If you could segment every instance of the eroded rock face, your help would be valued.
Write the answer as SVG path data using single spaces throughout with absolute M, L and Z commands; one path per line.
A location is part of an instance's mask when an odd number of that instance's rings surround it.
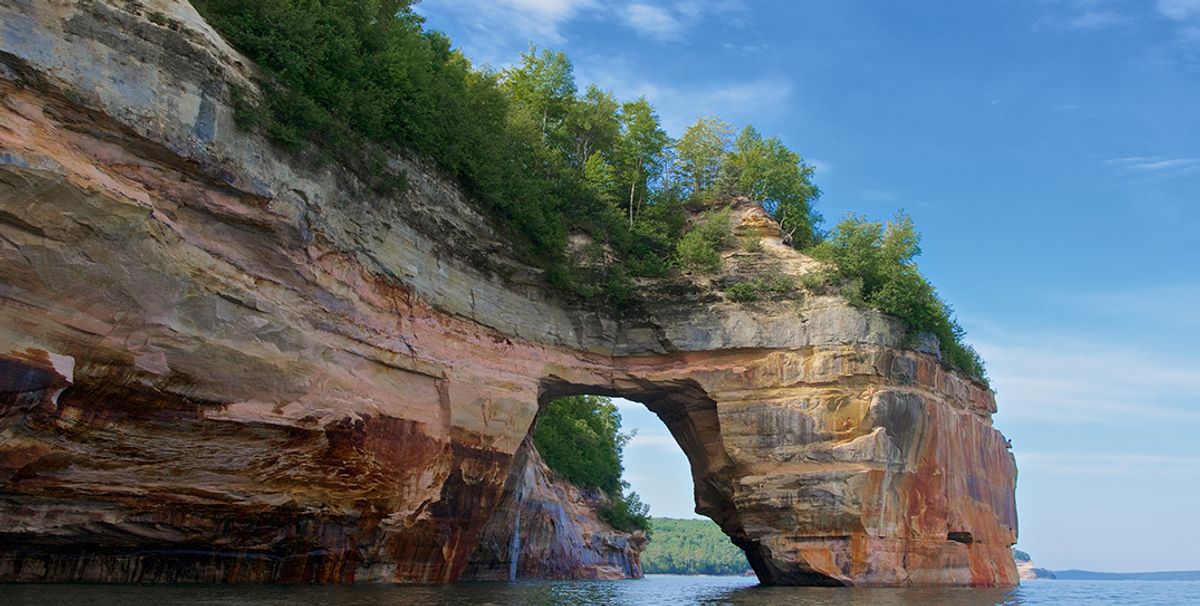
M 647 540 L 641 532 L 629 533 L 616 531 L 598 517 L 597 510 L 607 500 L 596 491 L 583 491 L 556 477 L 544 463 L 531 441 L 527 440 L 517 451 L 502 501 L 481 534 L 479 543 L 461 579 L 484 581 L 528 579 L 621 579 L 642 577 L 640 554 Z
M 711 516 L 744 550 L 764 583 L 1015 585 L 1015 464 L 1003 437 L 992 426 L 993 394 L 943 367 L 933 353 L 905 349 L 905 331 L 889 318 L 822 297 L 739 305 L 699 288 L 652 282 L 645 318 L 620 320 L 560 302 L 536 272 L 511 260 L 504 243 L 453 186 L 416 160 L 397 158 L 412 186 L 402 197 L 378 198 L 344 171 L 282 154 L 233 125 L 229 84 L 253 90 L 250 63 L 228 48 L 183 1 L 0 1 L 0 580 L 383 582 L 447 582 L 490 563 L 471 557 L 508 514 L 513 477 L 530 468 L 522 449 L 541 402 L 577 393 L 621 395 L 644 403 L 662 418 L 691 462 L 698 512 Z M 785 247 L 753 208 L 738 208 L 739 229 L 763 237 L 763 256 L 787 274 L 803 273 L 813 262 Z M 727 267 L 762 260 L 730 252 Z

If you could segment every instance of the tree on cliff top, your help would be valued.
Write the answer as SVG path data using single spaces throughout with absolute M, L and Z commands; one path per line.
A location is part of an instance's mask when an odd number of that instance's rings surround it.
M 819 239 L 817 228 L 822 219 L 812 206 L 821 193 L 812 182 L 814 168 L 804 162 L 799 154 L 787 148 L 778 137 L 765 138 L 752 126 L 746 126 L 735 142 L 733 150 L 722 167 L 722 178 L 734 190 L 761 204 L 779 224 L 784 233 L 789 235 L 792 245 L 797 248 L 806 249 L 818 243 Z
M 965 332 L 954 318 L 952 309 L 939 297 L 931 284 L 920 274 L 914 259 L 920 252 L 920 237 L 909 216 L 901 212 L 889 223 L 873 222 L 854 214 L 847 215 L 830 233 L 826 239 L 810 251 L 814 257 L 831 262 L 834 277 L 842 283 L 842 293 L 851 303 L 873 307 L 903 320 L 916 332 L 929 332 L 938 337 L 943 357 L 949 364 L 986 383 L 987 376 L 981 357 L 972 347 L 962 342 Z

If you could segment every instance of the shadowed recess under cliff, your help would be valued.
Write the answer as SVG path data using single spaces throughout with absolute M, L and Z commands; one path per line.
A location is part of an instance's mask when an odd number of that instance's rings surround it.
M 1015 463 L 1003 436 L 992 427 L 993 393 L 941 363 L 935 342 L 913 345 L 902 322 L 832 297 L 803 292 L 790 299 L 733 300 L 710 286 L 762 265 L 797 279 L 820 265 L 783 243 L 783 234 L 757 204 L 731 203 L 732 230 L 761 237 L 759 250 L 724 251 L 722 274 L 645 281 L 642 316 L 625 319 L 565 303 L 539 272 L 512 259 L 505 242 L 452 183 L 416 159 L 390 159 L 409 174 L 409 190 L 384 199 L 346 171 L 283 153 L 234 125 L 231 83 L 253 91 L 255 67 L 221 40 L 184 1 L 0 3 L 0 580 L 134 582 L 450 582 L 471 570 L 490 520 L 506 513 L 516 477 L 538 477 L 524 444 L 542 402 L 566 394 L 629 396 L 658 414 L 690 460 L 699 512 L 714 519 L 744 550 L 764 583 L 870 585 L 1015 585 Z

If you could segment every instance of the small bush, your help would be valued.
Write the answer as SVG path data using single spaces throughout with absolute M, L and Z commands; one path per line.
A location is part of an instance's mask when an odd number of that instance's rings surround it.
M 778 273 L 774 273 L 766 277 L 763 281 L 763 289 L 770 292 L 782 294 L 792 292 L 795 288 L 795 283 L 791 277 Z
M 757 300 L 760 295 L 762 283 L 756 280 L 736 283 L 726 289 L 726 295 L 732 300 L 740 302 L 748 302 Z
M 834 272 L 824 268 L 812 270 L 800 276 L 800 285 L 805 289 L 811 292 L 821 294 L 827 293 L 831 288 L 835 279 Z
M 702 235 L 697 231 L 693 231 L 684 235 L 677 247 L 677 252 L 680 266 L 685 269 L 708 273 L 717 271 L 721 265 L 721 259 L 720 252 L 709 243 L 704 240 Z
M 687 269 L 704 272 L 713 272 L 719 269 L 721 264 L 721 251 L 727 246 L 731 230 L 731 212 L 728 207 L 718 212 L 710 211 L 700 218 L 692 229 L 683 235 L 677 247 L 677 252 L 680 265 Z
M 785 294 L 792 292 L 795 287 L 790 277 L 775 272 L 763 277 L 736 283 L 726 288 L 725 293 L 730 299 L 740 302 L 747 302 L 757 300 L 766 293 Z
M 762 252 L 762 239 L 759 237 L 749 237 L 747 238 L 743 238 L 741 242 L 743 250 L 750 253 Z

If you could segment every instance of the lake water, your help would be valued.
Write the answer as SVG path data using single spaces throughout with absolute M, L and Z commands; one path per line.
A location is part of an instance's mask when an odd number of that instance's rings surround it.
M 1083 605 L 1102 604 L 1200 606 L 1200 582 L 1080 581 L 1033 581 L 1011 590 L 954 588 L 938 589 L 856 589 L 760 587 L 752 577 L 695 577 L 652 575 L 637 581 L 534 581 L 511 583 L 463 583 L 446 586 L 350 586 L 346 587 L 223 585 L 195 586 L 17 585 L 0 585 L 0 605 L 125 606 L 190 605 L 221 606 L 281 606 L 304 605 L 337 606 L 455 606 L 467 604 L 486 606 L 545 606 L 595 604 L 626 606 L 668 606 L 713 605 L 750 606 L 785 604 L 791 606 L 907 606 Z

